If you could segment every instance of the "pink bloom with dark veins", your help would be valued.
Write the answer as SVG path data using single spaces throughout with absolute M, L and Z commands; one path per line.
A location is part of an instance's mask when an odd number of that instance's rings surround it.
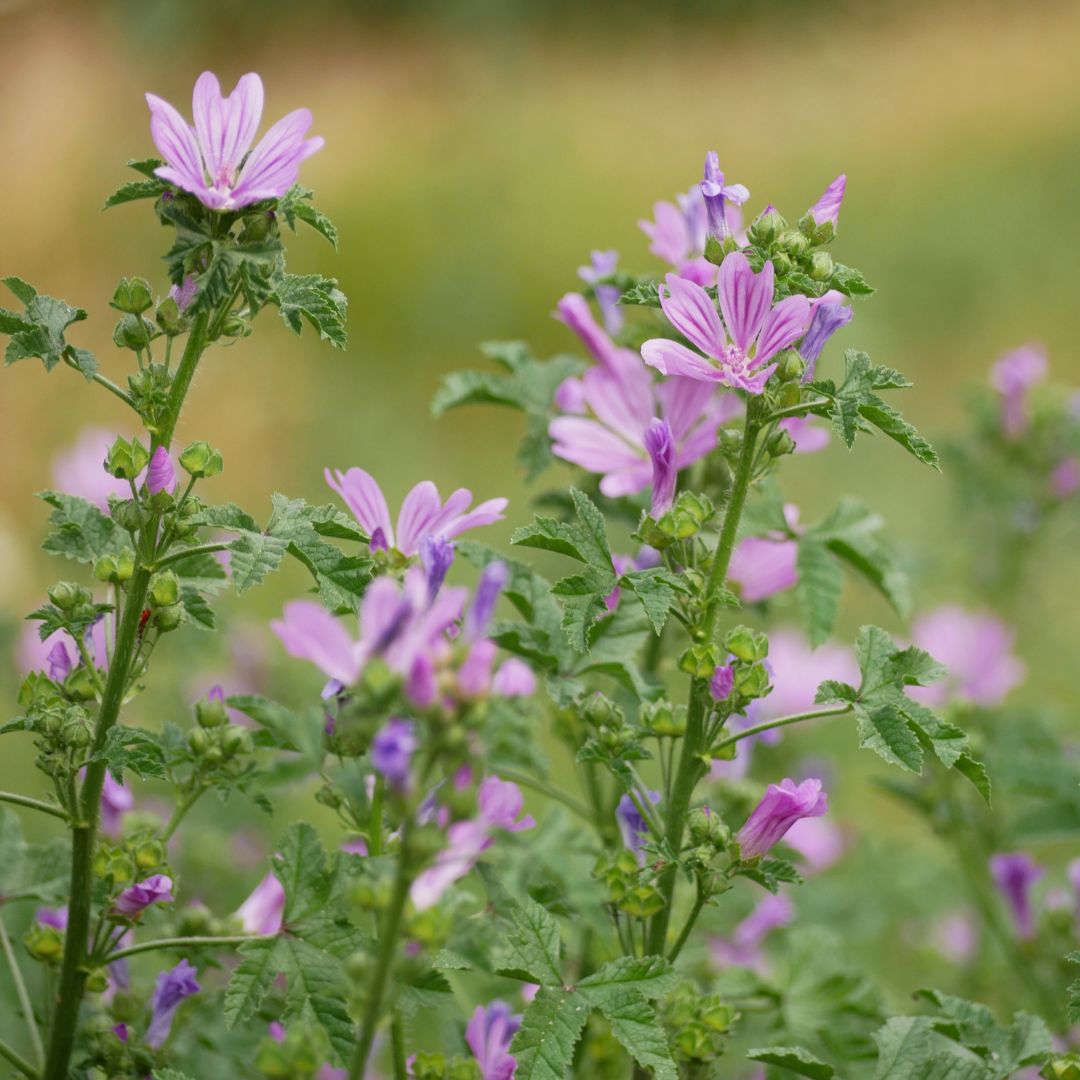
M 820 816 L 827 812 L 827 797 L 819 779 L 808 779 L 799 784 L 790 779 L 783 779 L 780 784 L 770 784 L 758 805 L 751 814 L 737 836 L 743 859 L 750 859 L 764 855 L 782 839 L 795 822 L 804 818 Z

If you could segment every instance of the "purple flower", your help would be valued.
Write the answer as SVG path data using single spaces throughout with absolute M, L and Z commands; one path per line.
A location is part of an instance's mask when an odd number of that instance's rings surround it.
M 46 670 L 49 678 L 54 682 L 61 683 L 66 679 L 73 666 L 71 657 L 63 640 L 56 640 L 46 655 Z
M 1039 866 L 1025 853 L 1000 853 L 992 856 L 989 863 L 991 874 L 996 885 L 1012 914 L 1018 939 L 1026 940 L 1034 937 L 1035 929 L 1030 892 L 1032 885 L 1043 877 L 1045 870 Z
M 123 1043 L 127 1043 L 129 1036 L 129 1031 L 127 1025 L 121 1022 L 117 1024 L 111 1029 L 113 1034 Z
M 592 368 L 580 379 L 568 379 L 556 396 L 562 407 L 573 402 L 575 415 L 557 416 L 549 425 L 553 454 L 602 477 L 599 489 L 610 498 L 637 493 L 649 486 L 653 478 L 653 464 L 643 442 L 646 430 L 657 416 L 669 423 L 674 441 L 675 463 L 680 470 L 703 458 L 716 447 L 718 426 L 739 412 L 740 406 L 734 395 L 716 393 L 713 385 L 677 376 L 656 385 L 640 358 L 624 350 L 607 367 Z
M 521 1026 L 521 1017 L 513 1014 L 509 1006 L 497 1000 L 486 1006 L 477 1006 L 466 1028 L 465 1039 L 480 1067 L 482 1080 L 513 1080 L 517 1062 L 508 1052 L 513 1037 Z
M 741 184 L 725 185 L 724 173 L 720 170 L 718 155 L 715 151 L 709 151 L 706 157 L 704 168 L 704 177 L 700 187 L 707 213 L 709 235 L 720 242 L 732 234 L 726 215 L 726 203 L 730 202 L 740 206 L 749 199 L 750 194 L 747 188 Z
M 152 456 L 146 474 L 146 490 L 152 495 L 165 491 L 172 493 L 176 486 L 176 474 L 170 455 L 164 446 L 158 446 Z
M 1014 442 L 1025 432 L 1029 424 L 1028 397 L 1031 389 L 1046 377 L 1048 363 L 1045 349 L 1041 345 L 1029 344 L 1010 352 L 997 361 L 991 372 L 991 383 L 1001 396 L 1001 426 L 1006 438 Z
M 766 964 L 761 946 L 772 931 L 791 923 L 795 916 L 794 906 L 785 894 L 767 896 L 761 900 L 751 913 L 737 925 L 729 938 L 713 938 L 710 944 L 713 961 L 719 969 L 734 966 L 744 967 L 762 973 Z
M 669 422 L 655 417 L 646 428 L 643 438 L 643 443 L 652 463 L 652 483 L 653 489 L 650 514 L 654 519 L 658 518 L 671 508 L 674 500 L 678 471 L 676 450 L 674 436 Z
M 509 578 L 509 571 L 505 563 L 496 560 L 484 567 L 478 582 L 473 603 L 466 616 L 465 634 L 468 640 L 476 640 L 486 632 L 493 616 L 499 597 Z
M 268 872 L 234 914 L 246 933 L 263 935 L 276 934 L 281 930 L 285 900 L 285 894 L 283 886 L 273 872 Z
M 585 297 L 578 293 L 567 293 L 558 302 L 553 316 L 565 325 L 577 336 L 588 352 L 601 367 L 617 373 L 626 365 L 628 356 L 636 358 L 632 351 L 618 347 L 596 321 Z
M 428 536 L 422 538 L 420 545 L 420 557 L 427 579 L 429 601 L 433 601 L 441 588 L 455 555 L 455 545 L 445 538 Z
M 135 801 L 133 794 L 123 784 L 116 781 L 110 773 L 106 772 L 101 797 L 101 824 L 103 832 L 112 837 L 118 837 L 122 832 L 124 815 L 134 807 Z
M 156 1049 L 161 1047 L 169 1036 L 174 1015 L 181 1002 L 201 989 L 196 979 L 196 969 L 184 958 L 174 968 L 158 975 L 151 1004 L 152 1011 L 151 1020 L 145 1036 L 146 1043 Z
M 578 275 L 582 280 L 591 285 L 603 318 L 606 331 L 610 335 L 618 335 L 624 322 L 622 309 L 619 305 L 620 292 L 617 286 L 610 284 L 597 284 L 598 281 L 615 273 L 617 268 L 618 254 L 615 250 L 600 251 L 595 249 L 591 254 L 591 264 L 578 268 Z
M 719 702 L 727 700 L 733 690 L 734 676 L 734 668 L 729 664 L 716 667 L 709 685 L 710 695 L 714 701 Z
M 810 416 L 786 417 L 777 424 L 779 429 L 787 432 L 791 437 L 795 445 L 794 452 L 798 454 L 811 453 L 822 450 L 830 443 L 830 434 L 828 429 L 815 422 L 815 418 Z
M 825 818 L 805 818 L 795 823 L 788 831 L 785 837 L 785 843 L 799 854 L 804 873 L 824 871 L 836 863 L 844 854 L 847 844 L 844 832 L 837 826 Z
M 907 693 L 914 699 L 932 707 L 940 707 L 955 698 L 986 706 L 997 706 L 1026 676 L 1026 665 L 1012 653 L 1016 634 L 1003 622 L 989 613 L 972 613 L 954 605 L 945 605 L 916 620 L 913 625 L 913 641 L 948 669 L 947 678 L 928 687 L 909 687 Z
M 643 860 L 642 850 L 650 828 L 629 794 L 625 794 L 620 798 L 615 815 L 617 824 L 625 847 L 638 856 L 639 860 Z M 654 805 L 660 804 L 661 792 L 649 790 L 647 794 L 650 802 Z
M 818 226 L 828 222 L 836 226 L 846 187 L 846 174 L 841 174 L 829 184 L 816 203 L 810 208 L 809 213 Z
M 804 335 L 810 323 L 810 305 L 806 296 L 794 295 L 773 306 L 774 276 L 772 261 L 766 262 L 761 272 L 755 274 L 743 253 L 734 251 L 725 258 L 718 275 L 718 294 L 723 323 L 711 298 L 700 285 L 669 274 L 659 300 L 668 320 L 700 353 L 668 338 L 650 339 L 640 349 L 645 362 L 666 375 L 678 375 L 760 394 L 777 365 L 767 362 Z
M 798 579 L 797 565 L 798 541 L 790 535 L 777 532 L 764 537 L 747 537 L 740 541 L 733 552 L 729 566 L 728 577 L 737 587 L 743 603 L 756 603 L 794 586 Z M 798 520 L 798 509 L 788 504 L 783 510 L 790 530 L 795 532 Z
M 155 903 L 172 901 L 172 880 L 167 875 L 156 874 L 123 890 L 114 902 L 113 911 L 118 914 L 130 918 L 137 916 L 147 907 Z
M 482 638 L 472 644 L 464 661 L 457 670 L 456 678 L 458 691 L 466 699 L 480 698 L 487 695 L 492 687 L 492 671 L 497 652 L 497 646 L 491 640 Z
M 145 94 L 151 113 L 151 135 L 166 164 L 154 171 L 160 177 L 195 196 L 206 206 L 215 210 L 234 210 L 265 199 L 280 198 L 297 180 L 299 163 L 324 146 L 322 137 L 304 139 L 313 119 L 308 109 L 296 109 L 272 126 L 251 150 L 263 110 L 263 85 L 257 73 L 243 75 L 229 97 L 223 99 L 217 77 L 205 71 L 196 82 L 193 97 L 194 131 L 172 105 L 153 94 Z
M 515 657 L 511 657 L 504 662 L 495 673 L 491 690 L 497 695 L 504 698 L 529 697 L 536 693 L 537 681 L 534 672 L 525 662 Z
M 809 327 L 799 347 L 799 353 L 807 363 L 802 382 L 810 382 L 814 377 L 817 361 L 826 343 L 836 331 L 851 322 L 854 314 L 853 309 L 844 303 L 841 294 L 831 291 L 812 303 L 812 314 Z
M 467 489 L 456 489 L 443 504 L 435 484 L 427 480 L 415 485 L 404 499 L 398 516 L 396 532 L 391 523 L 386 499 L 374 478 L 362 469 L 354 467 L 345 471 L 326 469 L 324 474 L 328 485 L 341 496 L 370 538 L 373 551 L 381 547 L 395 549 L 408 558 L 419 554 L 422 538 L 450 539 L 468 530 L 501 520 L 508 500 L 500 498 L 485 501 L 469 512 L 473 494 Z
M 175 301 L 180 312 L 184 312 L 191 306 L 198 292 L 198 285 L 195 277 L 189 274 L 184 277 L 180 285 L 172 285 L 168 292 L 168 297 Z
M 411 758 L 419 744 L 415 732 L 415 725 L 410 721 L 396 717 L 388 720 L 373 738 L 371 746 L 371 758 L 373 769 L 382 775 L 390 786 L 398 790 L 404 790 L 409 786 Z
M 698 232 L 698 221 L 693 215 L 689 216 L 675 204 L 665 201 L 659 201 L 654 204 L 654 220 L 639 219 L 638 225 L 650 240 L 650 252 L 671 265 L 678 266 L 703 250 L 705 237 Z
M 1071 456 L 1065 458 L 1056 466 L 1051 475 L 1050 482 L 1051 492 L 1056 499 L 1064 500 L 1080 490 L 1080 457 Z
M 68 923 L 68 909 L 66 905 L 58 908 L 39 908 L 35 913 L 35 918 L 38 923 L 62 931 L 66 930 Z
M 521 816 L 524 804 L 523 796 L 517 785 L 511 781 L 504 781 L 496 776 L 490 776 L 481 783 L 478 792 L 478 807 L 481 820 L 491 827 L 497 828 L 512 832 L 516 832 L 536 827 L 535 819 L 530 815 Z
M 52 467 L 52 481 L 55 488 L 66 493 L 89 500 L 105 513 L 108 509 L 108 497 L 113 494 L 119 498 L 131 497 L 127 482 L 114 477 L 104 470 L 103 463 L 117 435 L 104 428 L 93 427 L 84 429 L 70 448 L 56 455 Z
M 827 798 L 819 779 L 808 779 L 797 785 L 790 779 L 783 779 L 779 785 L 769 784 L 765 794 L 740 831 L 737 838 L 743 859 L 751 859 L 764 855 L 781 840 L 792 825 L 801 818 L 822 816 L 827 810 Z

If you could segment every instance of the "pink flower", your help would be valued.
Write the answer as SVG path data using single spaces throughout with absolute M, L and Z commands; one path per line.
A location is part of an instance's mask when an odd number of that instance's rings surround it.
M 745 603 L 756 603 L 794 586 L 798 579 L 797 567 L 798 541 L 791 536 L 777 532 L 764 537 L 746 537 L 737 544 L 729 564 L 728 577 L 737 587 L 741 600 Z M 794 533 L 798 520 L 798 508 L 788 505 L 783 509 L 789 527 Z
M 56 489 L 81 498 L 93 503 L 105 513 L 108 509 L 108 498 L 111 494 L 121 499 L 130 497 L 130 489 L 126 481 L 115 478 L 104 470 L 103 463 L 117 435 L 104 428 L 93 427 L 84 429 L 72 446 L 56 455 L 53 461 L 52 474 L 53 485 Z
M 269 871 L 235 913 L 246 933 L 263 935 L 276 934 L 281 930 L 285 899 L 285 892 L 277 877 Z
M 517 1062 L 508 1052 L 511 1042 L 521 1023 L 521 1017 L 512 1014 L 511 1010 L 504 1002 L 496 1000 L 485 1006 L 476 1006 L 465 1032 L 466 1041 L 480 1067 L 482 1080 L 513 1080 Z
M 721 242 L 731 235 L 732 229 L 727 217 L 727 207 L 729 203 L 738 206 L 743 204 L 750 198 L 750 191 L 742 184 L 726 185 L 724 173 L 720 170 L 718 154 L 712 150 L 706 156 L 704 168 L 704 177 L 700 187 L 707 214 L 709 236 Z
M 467 489 L 456 489 L 443 504 L 435 484 L 429 481 L 420 482 L 406 495 L 398 515 L 396 531 L 392 525 L 385 496 L 375 479 L 363 469 L 353 467 L 344 472 L 325 469 L 326 481 L 344 500 L 370 539 L 372 549 L 386 548 L 395 549 L 407 557 L 419 555 L 423 538 L 449 539 L 469 530 L 501 520 L 508 500 L 501 498 L 488 500 L 469 512 L 473 494 Z
M 737 836 L 743 859 L 750 859 L 764 855 L 783 838 L 794 823 L 802 818 L 821 816 L 827 811 L 827 798 L 819 779 L 808 779 L 797 785 L 790 779 L 783 779 L 779 785 L 770 783 L 763 798 L 751 814 Z
M 492 684 L 492 691 L 498 696 L 507 698 L 522 697 L 530 697 L 536 692 L 537 682 L 535 674 L 525 662 L 515 657 L 510 657 L 496 671 Z
M 824 817 L 811 817 L 799 820 L 789 829 L 785 837 L 785 843 L 800 855 L 803 872 L 822 872 L 836 863 L 844 854 L 847 844 L 844 832 L 836 825 Z
M 700 353 L 668 338 L 646 340 L 641 351 L 645 362 L 667 376 L 678 375 L 760 394 L 777 365 L 767 361 L 802 337 L 808 328 L 811 316 L 810 302 L 804 295 L 790 296 L 773 306 L 774 274 L 772 262 L 766 262 L 761 272 L 754 273 L 742 252 L 733 252 L 724 259 L 718 275 L 718 294 L 723 323 L 711 298 L 700 285 L 669 274 L 659 296 L 662 308 L 669 321 Z
M 174 1015 L 181 1002 L 201 989 L 196 979 L 196 970 L 186 959 L 182 959 L 175 967 L 168 971 L 160 973 L 156 981 L 155 988 L 151 1003 L 152 1015 L 145 1037 L 147 1044 L 156 1049 L 161 1047 L 169 1037 Z
M 176 487 L 176 473 L 170 456 L 165 447 L 159 445 L 152 455 L 146 474 L 146 487 L 149 494 L 153 495 L 166 490 L 170 495 Z
M 744 920 L 737 925 L 729 938 L 713 938 L 710 943 L 713 962 L 721 969 L 731 966 L 740 966 L 762 973 L 765 967 L 765 959 L 762 947 L 765 940 L 774 930 L 791 923 L 795 916 L 794 906 L 785 894 L 766 896 Z
M 946 959 L 956 965 L 966 965 L 977 954 L 979 943 L 978 923 L 969 911 L 960 911 L 952 914 L 939 921 L 934 928 L 931 937 L 936 950 Z
M 171 902 L 173 898 L 171 891 L 173 882 L 167 875 L 156 874 L 123 890 L 114 902 L 113 909 L 117 914 L 130 918 L 138 915 L 147 907 L 155 903 Z
M 947 605 L 917 619 L 913 626 L 913 642 L 949 669 L 947 678 L 928 687 L 911 687 L 906 691 L 912 698 L 931 707 L 941 707 L 954 697 L 988 707 L 998 705 L 1026 676 L 1026 665 L 1012 653 L 1016 634 L 1003 622 L 989 613 L 972 613 L 954 605 Z
M 672 430 L 668 421 L 654 418 L 646 428 L 643 438 L 643 442 L 652 464 L 652 485 L 653 489 L 650 513 L 654 519 L 658 519 L 670 509 L 674 501 L 678 471 L 676 447 Z
M 535 819 L 530 815 L 521 816 L 524 803 L 523 795 L 517 785 L 510 781 L 504 781 L 495 776 L 490 776 L 481 783 L 478 793 L 478 803 L 480 818 L 490 827 L 502 829 L 511 832 L 516 832 L 536 827 Z
M 134 807 L 135 801 L 133 794 L 122 784 L 113 779 L 112 775 L 106 771 L 101 798 L 101 824 L 103 832 L 112 837 L 119 837 L 122 832 L 124 815 Z
M 994 366 L 991 372 L 991 383 L 1001 396 L 1001 421 L 1003 433 L 1008 440 L 1015 441 L 1026 431 L 1029 423 L 1029 395 L 1032 388 L 1045 379 L 1048 366 L 1046 351 L 1041 345 L 1029 344 L 1004 355 Z
M 830 434 L 827 428 L 816 422 L 816 418 L 809 416 L 801 417 L 788 417 L 781 420 L 778 425 L 779 429 L 787 432 L 791 437 L 795 445 L 794 452 L 798 454 L 813 453 L 824 449 L 830 443 Z
M 263 85 L 257 73 L 243 75 L 230 95 L 223 99 L 217 77 L 205 71 L 196 82 L 193 97 L 194 130 L 171 104 L 150 93 L 145 96 L 151 112 L 151 135 L 166 164 L 154 170 L 159 177 L 196 196 L 204 205 L 215 210 L 234 210 L 262 200 L 278 198 L 297 182 L 299 163 L 324 146 L 322 137 L 304 139 L 313 119 L 308 109 L 296 109 L 272 126 L 252 149 L 263 110 Z
M 620 291 L 616 285 L 599 283 L 602 279 L 615 273 L 618 261 L 618 253 L 614 250 L 601 251 L 595 249 L 591 254 L 591 261 L 589 265 L 580 267 L 577 272 L 580 279 L 593 286 L 593 291 L 604 321 L 605 328 L 608 334 L 617 335 L 621 329 L 624 321 L 623 312 L 619 304 Z
M 809 213 L 818 226 L 828 222 L 836 226 L 840 210 L 846 190 L 846 175 L 841 174 L 829 184 L 816 203 L 810 208 Z
M 1037 864 L 1025 853 L 998 853 L 990 858 L 990 873 L 997 887 L 1013 916 L 1017 937 L 1027 941 L 1036 934 L 1030 895 L 1032 886 L 1044 876 L 1046 870 Z
M 1071 496 L 1080 489 L 1080 457 L 1072 456 L 1065 458 L 1056 466 L 1051 475 L 1050 482 L 1051 491 L 1055 498 L 1063 500 Z

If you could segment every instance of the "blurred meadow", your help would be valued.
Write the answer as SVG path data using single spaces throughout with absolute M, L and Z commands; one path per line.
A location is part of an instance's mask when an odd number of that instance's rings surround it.
M 839 171 L 849 178 L 836 255 L 863 270 L 879 293 L 859 305 L 844 341 L 907 373 L 916 385 L 899 404 L 931 441 L 946 438 L 998 354 L 1032 339 L 1046 343 L 1055 380 L 1080 385 L 1076 186 L 1080 168 L 1080 5 L 1073 3 L 608 3 L 506 2 L 292 3 L 225 0 L 6 3 L 0 3 L 1 268 L 91 311 L 72 337 L 119 379 L 107 302 L 120 275 L 142 273 L 164 293 L 164 237 L 146 203 L 99 213 L 104 197 L 128 178 L 123 162 L 153 153 L 143 92 L 150 89 L 186 110 L 194 76 L 211 67 L 229 88 L 243 71 L 258 70 L 267 84 L 267 117 L 307 104 L 327 147 L 304 166 L 303 179 L 341 231 L 337 254 L 314 233 L 290 239 L 290 266 L 336 276 L 350 300 L 350 350 L 338 354 L 307 332 L 297 340 L 269 313 L 253 339 L 213 353 L 201 369 L 178 436 L 219 445 L 227 467 L 213 494 L 265 514 L 271 490 L 327 502 L 322 467 L 360 465 L 380 477 L 392 504 L 419 478 L 512 498 L 509 518 L 483 538 L 499 546 L 532 512 L 513 454 L 521 419 L 495 410 L 464 410 L 433 421 L 428 406 L 442 373 L 483 363 L 475 346 L 486 339 L 525 338 L 542 357 L 576 345 L 549 313 L 592 248 L 616 247 L 628 268 L 657 267 L 635 222 L 698 178 L 705 150 L 716 148 L 729 177 L 750 187 L 753 209 L 772 201 L 794 221 Z M 895 913 L 930 914 L 955 887 L 924 828 L 867 781 L 881 771 L 869 755 L 856 756 L 850 730 L 799 733 L 799 753 L 836 755 L 833 810 L 864 837 L 836 880 L 797 898 L 809 916 L 844 921 L 851 950 L 901 994 L 932 980 Z M 0 417 L 0 634 L 13 647 L 23 618 L 60 570 L 38 551 L 47 513 L 31 493 L 51 485 L 52 458 L 88 424 L 126 424 L 121 408 L 68 372 L 26 363 L 1 373 Z M 947 481 L 883 442 L 853 457 L 835 442 L 826 452 L 791 461 L 783 483 L 811 521 L 851 491 L 887 517 L 922 606 L 956 600 L 978 607 L 995 599 L 971 594 Z M 1076 526 L 1044 548 L 1023 600 L 1010 610 L 1030 679 L 1016 695 L 1050 703 L 1062 731 L 1080 737 L 1075 665 L 1080 619 Z M 290 570 L 265 589 L 230 606 L 244 620 L 225 645 L 270 658 L 272 684 L 286 699 L 314 680 L 283 659 L 264 623 L 305 582 Z M 139 708 L 141 722 L 182 721 L 187 704 L 207 686 L 183 683 L 190 664 L 226 668 L 217 644 L 185 630 L 172 694 L 156 691 Z M 900 832 L 919 857 L 898 864 L 881 908 L 851 917 L 845 881 L 880 872 L 879 850 Z M 902 635 L 906 630 L 869 590 L 846 588 L 840 639 L 870 619 Z M 33 752 L 28 739 L 0 757 L 0 786 L 27 789 Z M 203 882 L 229 911 L 263 873 L 259 865 L 229 882 Z M 272 836 L 289 820 L 287 807 L 268 825 L 257 810 L 236 806 L 227 821 Z M 200 849 L 186 868 L 192 881 L 214 861 Z M 11 701 L 15 663 L 0 669 L 0 691 Z M 536 490 L 565 484 L 568 474 L 553 470 Z M 207 800 L 196 821 L 227 820 Z M 27 833 L 41 836 L 50 826 L 27 819 Z M 204 830 L 208 846 L 231 838 Z

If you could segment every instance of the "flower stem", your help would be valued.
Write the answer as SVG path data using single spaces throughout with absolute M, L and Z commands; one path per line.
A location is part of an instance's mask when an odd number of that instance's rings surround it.
M 678 937 L 668 954 L 668 960 L 673 963 L 681 952 L 687 941 L 701 911 L 707 901 L 707 893 L 700 879 L 697 886 L 697 894 L 694 905 L 690 912 Z
M 850 712 L 853 707 L 849 704 L 845 704 L 789 715 L 759 724 L 734 733 L 727 738 L 713 745 L 711 749 L 715 751 L 756 735 L 765 731 L 798 723 L 809 720 L 845 715 Z
M 132 409 L 138 411 L 134 398 L 115 383 L 96 371 L 91 377 L 92 381 L 97 383 L 119 398 Z M 80 370 L 78 365 L 68 352 L 64 352 L 64 361 L 75 370 Z
M 595 824 L 595 815 L 590 808 L 570 795 L 543 781 L 509 769 L 501 768 L 499 772 L 502 778 L 544 794 L 561 803 L 575 814 L 591 824 Z
M 208 331 L 209 315 L 204 310 L 195 317 L 171 387 L 166 413 L 162 423 L 154 438 L 154 446 L 170 446 L 184 402 L 202 355 L 208 343 Z
M 162 842 L 167 842 L 172 836 L 184 817 L 196 802 L 207 789 L 205 783 L 201 782 L 188 794 L 176 808 L 164 829 L 160 838 Z
M 228 549 L 229 541 L 221 541 L 210 543 L 180 548 L 173 552 L 157 560 L 154 565 L 156 570 L 160 570 L 174 563 L 205 554 L 210 554 Z
M 4 791 L 0 791 L 0 802 L 5 802 L 36 810 L 67 821 L 69 816 L 61 807 L 47 802 L 18 794 Z
M 394 1076 L 394 1080 L 407 1080 L 408 1074 L 404 1035 L 404 1027 L 400 1013 L 396 1009 L 392 1016 L 391 1033 Z
M 24 1059 L 14 1050 L 1 1040 L 0 1043 L 0 1058 L 4 1058 L 15 1068 L 31 1080 L 39 1080 L 40 1075 L 29 1062 Z
M 39 1065 L 44 1064 L 44 1050 L 30 998 L 4 923 L 0 918 L 0 948 L 3 952 L 11 973 L 19 1004 L 24 1016 L 35 1059 Z
M 256 941 L 273 937 L 277 935 L 233 935 L 231 936 L 198 936 L 157 939 L 137 944 L 111 952 L 104 958 L 103 963 L 108 964 L 132 956 L 147 952 L 165 949 L 196 948 L 236 947 L 251 941 Z
M 701 641 L 712 643 L 719 606 L 716 597 L 726 578 L 739 524 L 752 478 L 758 426 L 753 399 L 748 403 L 742 446 L 734 474 L 727 508 L 705 589 L 705 607 L 700 627 Z M 686 731 L 672 788 L 672 794 L 665 811 L 665 837 L 671 850 L 677 854 L 681 849 L 686 820 L 694 790 L 704 771 L 700 755 L 707 748 L 703 745 L 709 709 L 709 695 L 706 680 L 692 677 L 688 707 Z M 650 921 L 646 954 L 663 956 L 676 881 L 676 864 L 664 868 L 657 883 L 666 905 Z

